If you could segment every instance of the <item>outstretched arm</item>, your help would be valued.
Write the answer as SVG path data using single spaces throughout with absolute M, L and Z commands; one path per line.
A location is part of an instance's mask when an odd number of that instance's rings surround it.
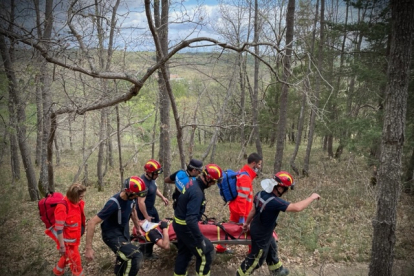
M 299 212 L 303 210 L 308 207 L 309 204 L 315 200 L 319 200 L 320 198 L 319 194 L 313 193 L 311 196 L 301 201 L 294 203 L 289 204 L 286 210 L 288 212 Z

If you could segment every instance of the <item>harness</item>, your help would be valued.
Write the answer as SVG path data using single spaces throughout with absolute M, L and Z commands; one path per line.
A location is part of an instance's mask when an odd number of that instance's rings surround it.
M 261 193 L 258 193 L 256 198 L 257 200 L 255 204 L 256 211 L 260 206 L 259 217 L 260 221 L 261 220 L 261 216 L 262 212 L 265 208 L 268 203 L 273 200 L 275 200 L 275 198 L 274 196 L 270 196 L 267 200 L 265 200 L 261 197 Z

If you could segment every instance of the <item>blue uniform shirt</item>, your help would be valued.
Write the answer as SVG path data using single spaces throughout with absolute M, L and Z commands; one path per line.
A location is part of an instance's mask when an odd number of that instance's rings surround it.
M 158 214 L 155 205 L 157 186 L 154 180 L 150 180 L 146 178 L 145 174 L 144 174 L 140 176 L 142 177 L 141 178 L 144 182 L 148 191 L 148 192 L 145 199 L 145 204 L 147 212 L 149 216 L 153 216 L 156 214 Z M 142 213 L 139 209 L 138 204 L 137 206 L 137 210 L 139 219 L 143 221 L 144 217 Z M 156 222 L 158 221 L 154 221 L 152 222 Z
M 251 223 L 251 232 L 260 233 L 264 237 L 270 237 L 273 231 L 276 226 L 276 221 L 280 212 L 281 211 L 285 212 L 287 208 L 290 203 L 278 197 L 272 193 L 268 193 L 264 191 L 261 191 L 256 194 L 254 198 L 253 208 L 256 208 L 254 217 Z M 266 204 L 264 209 L 260 212 L 261 206 L 260 202 L 258 205 L 258 197 L 259 193 L 261 198 L 265 201 L 271 197 L 274 198 Z
M 201 217 L 205 210 L 205 197 L 204 190 L 206 189 L 206 185 L 202 181 L 201 179 L 197 178 L 196 180 L 189 183 L 187 185 L 185 188 L 185 192 L 180 195 L 177 202 L 177 206 L 175 210 L 175 217 L 180 220 L 185 222 L 188 227 L 192 233 L 196 241 L 201 243 L 203 236 L 199 228 L 198 223 Z
M 122 216 L 121 224 L 118 223 L 118 206 L 116 202 L 112 200 L 108 200 L 101 211 L 96 215 L 103 220 L 102 225 L 101 223 L 102 237 L 104 239 L 110 239 L 115 238 L 120 236 L 124 236 L 128 240 L 130 239 L 129 226 L 129 220 L 133 209 L 135 204 L 135 200 L 124 200 L 120 197 L 120 193 L 113 195 L 113 197 L 117 199 L 121 207 L 121 212 Z

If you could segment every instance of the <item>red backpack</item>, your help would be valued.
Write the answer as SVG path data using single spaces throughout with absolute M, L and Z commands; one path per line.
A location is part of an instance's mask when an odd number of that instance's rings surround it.
M 66 206 L 67 209 L 67 204 L 65 200 L 63 200 L 64 196 L 61 193 L 57 192 L 48 192 L 45 197 L 41 199 L 38 203 L 39 213 L 41 219 L 44 223 L 47 229 L 48 228 L 49 228 L 55 224 L 55 220 L 54 213 L 56 207 L 58 203 L 60 203 Z

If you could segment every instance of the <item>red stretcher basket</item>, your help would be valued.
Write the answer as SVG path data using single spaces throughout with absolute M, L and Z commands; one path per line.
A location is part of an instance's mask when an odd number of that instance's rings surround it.
M 242 233 L 242 225 L 230 223 L 219 223 L 209 220 L 211 221 L 200 221 L 199 226 L 200 230 L 204 236 L 210 240 L 213 244 L 217 244 L 221 243 L 230 244 L 246 245 L 251 244 L 251 240 L 250 233 Z M 137 232 L 135 226 L 133 229 L 132 240 L 142 243 L 148 243 L 143 236 Z M 172 224 L 171 223 L 168 230 L 170 241 L 173 242 L 177 240 L 176 235 Z M 278 241 L 278 236 L 274 230 L 273 235 L 276 241 Z

